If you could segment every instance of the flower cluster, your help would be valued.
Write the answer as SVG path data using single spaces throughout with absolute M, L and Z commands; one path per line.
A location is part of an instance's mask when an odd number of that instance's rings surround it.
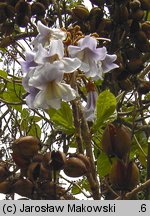
M 72 73 L 78 69 L 85 74 L 85 76 L 89 77 L 94 80 L 99 79 L 103 79 L 103 74 L 106 73 L 115 68 L 118 67 L 115 63 L 113 63 L 116 59 L 116 55 L 108 55 L 105 47 L 97 48 L 97 40 L 93 37 L 89 35 L 79 40 L 77 46 L 71 45 L 68 46 L 68 56 L 65 57 L 63 40 L 65 40 L 67 33 L 57 28 L 49 28 L 44 25 L 39 21 L 37 26 L 39 34 L 36 37 L 31 43 L 33 46 L 33 50 L 25 53 L 25 61 L 20 61 L 22 70 L 25 75 L 22 82 L 25 89 L 29 94 L 26 98 L 27 105 L 31 108 L 39 108 L 46 109 L 50 108 L 59 109 L 61 106 L 61 100 L 70 101 L 76 99 L 77 93 L 70 85 L 65 83 L 64 78 L 64 74 L 68 73 Z

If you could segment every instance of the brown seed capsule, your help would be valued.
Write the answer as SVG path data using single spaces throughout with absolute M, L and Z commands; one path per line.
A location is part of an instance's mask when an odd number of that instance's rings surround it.
M 133 59 L 128 62 L 127 63 L 127 70 L 130 72 L 128 73 L 135 74 L 140 73 L 144 66 L 143 67 L 143 62 L 141 58 L 136 58 L 138 59 Z
M 26 179 L 20 179 L 16 181 L 12 187 L 13 192 L 19 194 L 21 196 L 27 197 L 31 198 L 32 196 L 33 191 L 34 187 L 32 182 L 30 180 Z
M 127 172 L 126 170 L 127 176 L 127 184 L 128 182 L 127 187 L 130 191 L 131 190 L 137 186 L 139 182 L 139 170 L 136 164 L 132 161 L 130 161 L 127 167 Z
M 7 181 L 4 181 L 0 183 L 0 193 L 6 194 L 11 192 L 11 182 Z
M 130 47 L 126 49 L 126 55 L 129 60 L 133 60 L 138 59 L 141 57 L 141 53 L 137 48 L 133 47 Z
M 140 9 L 135 10 L 137 11 L 132 12 L 131 18 L 134 20 L 138 21 L 142 20 L 142 19 L 144 16 L 144 11 Z
M 52 161 L 51 156 L 51 152 L 46 152 L 43 156 L 43 158 L 42 163 L 45 168 L 49 169 Z
M 139 171 L 136 165 L 133 161 L 131 161 L 127 164 L 125 164 L 121 161 L 118 160 L 113 163 L 113 164 L 110 171 L 109 177 L 113 187 L 117 190 L 122 190 L 126 191 L 131 190 L 138 184 L 139 180 Z
M 24 158 L 29 159 L 31 158 L 38 153 L 38 150 L 40 150 L 41 144 L 41 142 L 36 137 L 30 136 L 26 136 L 24 137 L 20 137 L 19 139 L 15 140 L 13 144 L 12 143 L 12 147 L 13 153 L 21 156 Z
M 25 16 L 21 14 L 18 14 L 15 19 L 16 24 L 20 27 L 27 27 L 28 24 L 30 19 L 29 18 L 28 16 Z
M 141 30 L 141 31 L 136 32 L 134 36 L 134 39 L 136 46 L 140 51 L 145 52 L 149 52 L 150 50 L 150 44 L 145 33 L 143 33 L 145 32 Z
M 62 170 L 64 168 L 66 161 L 66 155 L 62 152 L 58 151 L 54 152 L 56 151 L 52 151 L 51 154 L 51 158 L 52 160 L 51 165 L 53 169 L 57 171 L 58 170 Z
M 64 167 L 64 172 L 67 176 L 72 177 L 80 177 L 86 174 L 87 173 L 87 169 L 83 161 L 78 158 L 74 157 L 70 157 L 72 158 L 68 158 L 66 162 L 65 169 Z
M 50 171 L 45 168 L 42 163 L 36 162 L 32 162 L 29 166 L 27 172 L 27 176 L 28 176 L 30 180 L 35 181 L 38 179 L 42 180 L 43 178 L 44 180 L 48 179 L 50 172 Z
M 113 187 L 118 190 L 124 190 L 122 189 L 126 188 L 126 168 L 123 162 L 119 160 L 118 160 L 114 162 L 111 168 L 109 175 L 110 181 Z
M 0 182 L 4 181 L 8 176 L 9 175 L 9 171 L 7 167 L 5 166 L 7 165 L 2 165 L 1 163 L 0 168 Z
M 42 18 L 45 14 L 45 10 L 46 10 L 45 6 L 41 3 L 37 2 L 33 2 L 35 3 L 32 3 L 31 7 L 32 17 L 33 15 L 42 16 Z
M 80 159 L 85 165 L 89 173 L 91 170 L 91 165 L 90 161 L 88 157 L 82 154 L 77 154 L 77 156 L 76 157 Z
M 48 7 L 50 3 L 50 1 L 48 0 L 40 0 L 36 1 L 44 5 L 46 9 L 47 7 L 48 9 Z
M 116 5 L 116 7 L 114 13 L 114 17 L 113 17 L 115 22 L 119 24 L 123 24 L 123 23 L 127 22 L 129 14 L 127 7 L 124 5 Z
M 117 157 L 122 158 L 126 157 L 126 156 L 130 150 L 131 142 L 131 133 L 128 128 L 123 125 L 117 125 L 119 126 L 113 124 L 109 124 L 105 129 L 103 133 L 102 140 L 102 147 L 105 153 L 110 156 L 112 155 L 116 155 Z
M 6 10 L 7 4 L 5 3 L 0 3 L 0 23 L 2 23 L 6 21 L 7 17 Z
M 146 35 L 148 40 L 149 38 L 150 40 L 150 21 L 145 21 L 145 22 L 141 24 L 142 29 Z
M 23 158 L 22 155 L 14 152 L 10 155 L 12 155 L 12 158 L 15 163 L 18 167 L 23 169 L 27 168 L 30 163 L 30 160 L 26 158 Z
M 141 8 L 144 10 L 150 10 L 150 1 L 148 0 L 140 0 L 141 4 Z
M 30 17 L 31 15 L 31 8 L 30 4 L 26 2 L 23 0 L 19 0 L 17 4 L 15 5 L 15 9 L 16 13 L 22 15 L 22 16 L 26 16 Z
M 89 13 L 88 9 L 83 5 L 76 5 L 75 8 L 72 9 L 73 17 L 80 20 L 84 20 L 87 19 L 87 18 L 89 14 Z

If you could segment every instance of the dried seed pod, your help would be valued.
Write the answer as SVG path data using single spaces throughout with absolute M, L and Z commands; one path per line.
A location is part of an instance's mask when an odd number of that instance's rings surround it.
M 150 10 L 150 1 L 148 0 L 140 0 L 141 4 L 141 8 L 144 10 Z
M 137 186 L 139 182 L 139 170 L 136 164 L 132 161 L 130 161 L 127 167 L 127 172 L 126 170 L 127 176 L 127 184 L 128 182 L 127 186 L 128 190 L 131 190 Z
M 150 38 L 150 21 L 145 21 L 145 22 L 141 24 L 142 29 L 146 35 L 149 40 Z
M 15 10 L 13 6 L 9 5 L 7 5 L 5 11 L 8 18 L 13 18 L 15 14 Z
M 141 31 L 136 32 L 134 36 L 134 39 L 136 47 L 142 52 L 149 52 L 150 50 L 150 44 L 146 35 L 144 32 L 145 31 L 139 30 Z
M 26 136 L 24 137 L 20 137 L 19 139 L 15 140 L 13 144 L 12 143 L 12 147 L 13 153 L 21 156 L 24 158 L 29 159 L 31 158 L 38 153 L 38 149 L 39 151 L 41 147 L 41 142 L 36 137 L 30 136 Z
M 37 180 L 40 176 L 40 163 L 36 162 L 32 162 L 29 166 L 27 171 L 27 175 L 32 182 L 33 180 L 33 182 Z
M 43 160 L 43 155 L 42 154 L 38 154 L 34 156 L 32 160 L 34 162 L 42 162 Z
M 12 155 L 13 160 L 16 164 L 18 167 L 23 169 L 27 168 L 30 163 L 30 160 L 26 158 L 23 158 L 21 154 L 16 154 L 18 153 L 13 152 Z
M 37 2 L 33 2 L 35 3 L 32 3 L 31 8 L 32 17 L 33 15 L 42 16 L 42 18 L 45 14 L 45 10 L 46 10 L 45 6 L 41 3 Z
M 64 168 L 66 161 L 66 156 L 63 152 L 57 151 L 58 152 L 52 151 L 51 156 L 52 161 L 51 164 L 52 168 L 57 171 L 58 170 L 62 170 Z
M 5 3 L 0 3 L 0 23 L 2 23 L 6 21 L 7 17 L 6 10 L 7 4 Z
M 64 172 L 67 176 L 72 177 L 80 177 L 86 174 L 87 173 L 87 169 L 83 161 L 78 158 L 75 157 L 71 157 L 67 159 L 66 164 L 64 170 Z
M 20 27 L 27 27 L 28 24 L 30 20 L 28 16 L 25 16 L 21 14 L 18 14 L 15 19 L 16 24 Z
M 144 11 L 140 9 L 135 10 L 137 11 L 132 12 L 131 18 L 134 20 L 139 21 L 143 19 L 144 15 Z
M 9 175 L 9 171 L 7 167 L 5 166 L 7 165 L 0 164 L 0 182 L 4 181 L 8 176 Z
M 19 0 L 15 6 L 15 10 L 17 14 L 22 15 L 22 18 L 24 16 L 31 17 L 31 5 L 27 2 L 26 2 L 23 0 Z
M 120 158 L 122 158 L 126 157 L 126 156 L 130 150 L 131 142 L 131 133 L 128 128 L 123 125 L 117 125 L 119 126 L 113 124 L 109 124 L 105 129 L 103 133 L 102 140 L 102 147 L 106 154 L 112 156 L 110 155 L 115 155 Z
M 11 182 L 9 181 L 4 181 L 0 183 L 0 193 L 6 194 L 11 192 Z
M 123 23 L 127 22 L 129 15 L 129 13 L 127 7 L 124 5 L 116 5 L 116 7 L 114 11 L 114 16 L 113 17 L 115 22 L 119 24 L 123 24 Z
M 117 190 L 121 190 L 126 189 L 126 168 L 123 162 L 119 160 L 116 160 L 113 164 L 110 171 L 109 175 L 110 181 L 113 187 Z
M 128 73 L 135 74 L 140 73 L 143 68 L 144 68 L 142 58 L 136 58 L 138 59 L 133 59 L 128 62 L 127 63 L 127 70 L 130 72 Z
M 126 191 L 131 190 L 138 184 L 139 180 L 139 171 L 136 165 L 133 161 L 131 161 L 127 164 L 126 164 L 119 160 L 116 160 L 112 165 L 109 176 L 110 180 L 111 183 L 113 187 L 117 190 L 122 190 Z
M 85 165 L 89 173 L 91 170 L 91 165 L 90 161 L 88 157 L 82 154 L 77 154 L 77 156 L 76 157 L 80 159 Z
M 76 5 L 75 8 L 72 9 L 73 17 L 79 20 L 86 20 L 89 14 L 89 10 L 83 5 Z
M 90 28 L 91 32 L 95 32 L 97 28 L 97 27 L 102 19 L 104 14 L 102 9 L 99 8 L 99 7 L 96 7 L 92 8 L 89 14 L 88 19 L 88 20 L 90 24 Z
M 50 1 L 48 0 L 40 0 L 36 1 L 44 5 L 46 9 L 47 7 L 48 9 L 48 7 L 50 3 Z
M 3 23 L 0 29 L 0 30 L 4 35 L 9 36 L 13 33 L 14 29 L 14 23 L 8 22 L 10 23 L 7 22 L 5 23 Z
M 43 158 L 42 163 L 45 168 L 49 169 L 52 161 L 51 156 L 51 152 L 46 152 L 43 156 Z
M 137 48 L 133 47 L 130 47 L 125 50 L 127 58 L 130 60 L 133 60 L 141 58 L 141 53 Z
M 31 198 L 32 196 L 32 195 L 34 188 L 33 184 L 30 180 L 26 179 L 21 179 L 17 180 L 13 185 L 12 188 L 13 192 L 19 194 L 21 196 L 23 196 Z

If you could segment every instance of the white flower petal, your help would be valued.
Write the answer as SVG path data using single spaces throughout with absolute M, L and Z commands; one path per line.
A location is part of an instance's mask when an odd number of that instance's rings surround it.
M 64 46 L 61 40 L 52 40 L 50 46 L 50 55 L 52 56 L 56 54 L 58 55 L 60 59 L 63 58 L 64 54 Z
M 64 71 L 65 73 L 69 73 L 73 72 L 80 67 L 81 63 L 81 61 L 77 58 L 68 58 L 66 57 L 61 60 L 61 61 L 64 65 Z

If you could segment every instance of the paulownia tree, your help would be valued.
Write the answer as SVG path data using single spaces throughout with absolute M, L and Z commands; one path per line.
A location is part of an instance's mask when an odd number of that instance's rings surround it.
M 27 199 L 93 199 L 97 200 L 104 199 L 150 199 L 150 148 L 149 137 L 150 129 L 149 122 L 150 116 L 149 112 L 150 98 L 150 62 L 150 4 L 149 0 L 89 0 L 91 10 L 86 7 L 82 0 L 57 0 L 6 0 L 0 2 L 0 50 L 1 54 L 0 87 L 0 104 L 1 110 L 0 123 L 1 127 L 0 132 L 0 193 L 6 194 L 6 199 L 16 199 L 15 193 Z

